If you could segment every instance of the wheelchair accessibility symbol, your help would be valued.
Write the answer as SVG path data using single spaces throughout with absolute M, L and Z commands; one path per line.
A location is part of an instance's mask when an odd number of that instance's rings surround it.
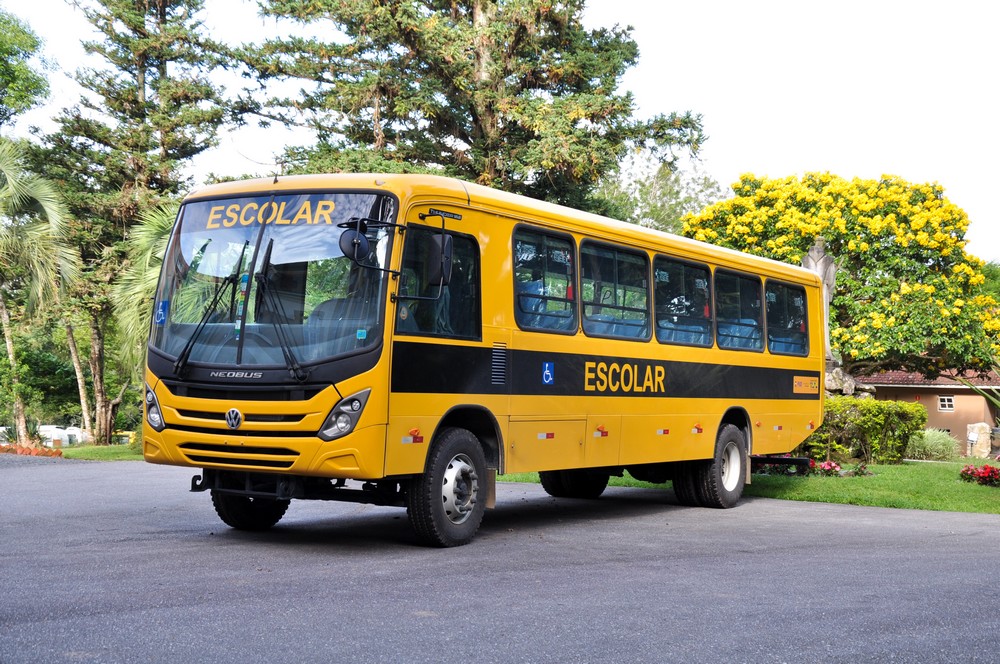
M 554 362 L 544 362 L 543 365 L 542 376 L 542 380 L 543 384 L 548 385 L 554 385 Z
M 158 326 L 164 325 L 166 321 L 169 309 L 169 301 L 159 301 L 157 304 L 154 316 L 154 324 Z

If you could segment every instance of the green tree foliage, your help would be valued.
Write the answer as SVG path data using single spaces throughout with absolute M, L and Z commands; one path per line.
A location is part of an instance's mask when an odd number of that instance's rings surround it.
M 142 211 L 163 199 L 177 196 L 191 183 L 180 171 L 187 161 L 216 144 L 216 131 L 225 119 L 224 102 L 208 75 L 215 64 L 213 44 L 201 35 L 202 23 L 195 17 L 202 7 L 202 0 L 163 0 L 139 3 L 128 0 L 105 0 L 80 4 L 86 18 L 101 34 L 104 40 L 84 42 L 85 52 L 102 57 L 105 67 L 81 69 L 76 78 L 86 92 L 75 106 L 66 109 L 55 119 L 60 129 L 45 139 L 50 167 L 65 182 L 75 216 L 93 227 L 81 229 L 81 239 L 93 244 L 110 245 L 120 241 Z
M 913 184 L 888 175 L 879 180 L 848 180 L 827 174 L 809 174 L 802 178 L 768 179 L 745 174 L 733 187 L 735 196 L 685 219 L 684 233 L 691 237 L 798 265 L 818 236 L 826 239 L 826 250 L 840 265 L 831 314 L 831 344 L 849 372 L 859 374 L 896 369 L 916 371 L 932 377 L 945 370 L 987 370 L 991 354 L 1000 349 L 1000 313 L 995 299 L 983 291 L 982 262 L 964 251 L 968 216 L 945 197 L 942 187 L 932 184 Z
M 13 117 L 39 104 L 48 95 L 48 84 L 44 75 L 32 66 L 31 61 L 38 53 L 41 47 L 41 42 L 35 33 L 26 25 L 14 16 L 0 9 L 0 127 L 10 123 Z
M 661 115 L 647 121 L 635 120 L 632 95 L 618 91 L 621 76 L 639 57 L 628 28 L 585 30 L 581 23 L 584 0 L 341 0 L 334 2 L 303 0 L 266 0 L 261 3 L 263 14 L 297 20 L 325 38 L 292 37 L 243 48 L 239 55 L 264 83 L 275 79 L 297 81 L 303 89 L 292 97 L 250 103 L 246 107 L 277 120 L 290 121 L 302 111 L 320 141 L 316 147 L 288 151 L 297 169 L 313 171 L 399 171 L 426 169 L 546 200 L 592 209 L 602 207 L 590 194 L 601 177 L 614 170 L 627 151 L 645 147 L 661 162 L 671 164 L 679 149 L 695 151 L 703 140 L 700 117 L 689 113 Z
M 204 4 L 199 0 L 157 0 L 137 3 L 131 0 L 92 0 L 79 3 L 86 19 L 100 32 L 101 40 L 83 43 L 86 51 L 103 59 L 103 67 L 82 69 L 76 78 L 85 91 L 78 103 L 57 116 L 58 131 L 44 138 L 44 146 L 33 155 L 49 176 L 58 181 L 75 221 L 72 241 L 81 248 L 85 280 L 75 293 L 74 308 L 86 319 L 90 334 L 89 365 L 93 385 L 95 439 L 108 441 L 118 406 L 137 367 L 118 369 L 121 389 L 115 398 L 108 394 L 105 381 L 107 340 L 116 333 L 116 322 L 112 314 L 111 285 L 117 278 L 126 259 L 125 241 L 145 210 L 174 199 L 190 183 L 180 170 L 190 159 L 216 144 L 216 131 L 226 118 L 222 94 L 209 79 L 217 49 L 206 37 L 198 15 Z
M 983 284 L 983 291 L 991 296 L 1000 303 L 1000 263 L 996 262 L 989 262 L 982 266 L 982 273 L 985 280 Z
M 595 193 L 609 205 L 604 213 L 615 218 L 667 232 L 678 234 L 682 231 L 682 220 L 685 215 L 693 214 L 725 198 L 725 191 L 715 180 L 700 170 L 696 164 L 672 168 L 667 165 L 658 163 L 647 154 L 637 158 L 627 160 L 624 166 L 611 177 L 604 178 Z
M 15 347 L 18 328 L 24 326 L 27 313 L 37 304 L 52 296 L 61 280 L 72 279 L 76 273 L 75 254 L 64 244 L 66 212 L 53 184 L 25 168 L 21 146 L 6 139 L 0 139 L 0 314 L 9 370 L 5 384 L 11 397 L 17 442 L 28 445 L 22 361 Z M 17 303 L 13 312 L 7 302 Z
M 64 425 L 80 424 L 78 393 L 73 368 L 68 357 L 61 330 L 50 321 L 43 320 L 19 327 L 14 337 L 17 355 L 18 394 L 22 396 L 25 415 L 29 422 Z M 0 363 L 0 393 L 10 394 L 12 371 L 8 363 Z M 0 421 L 16 421 L 12 401 L 0 397 Z

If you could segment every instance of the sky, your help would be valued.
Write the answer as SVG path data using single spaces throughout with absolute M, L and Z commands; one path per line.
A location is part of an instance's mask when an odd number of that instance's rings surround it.
M 1000 41 L 994 34 L 1000 18 L 1000 5 L 979 0 L 840 0 L 831 3 L 812 0 L 589 0 L 584 20 L 588 27 L 631 25 L 640 51 L 639 63 L 623 77 L 623 87 L 634 94 L 638 117 L 687 110 L 701 114 L 708 139 L 700 155 L 700 168 L 726 188 L 745 173 L 777 178 L 817 171 L 854 179 L 896 175 L 914 183 L 937 182 L 970 219 L 967 251 L 987 261 L 1000 262 L 1000 208 L 995 202 L 1000 152 L 1000 111 L 997 93 Z M 2 8 L 22 18 L 45 40 L 44 53 L 59 68 L 50 75 L 54 97 L 49 104 L 26 115 L 16 129 L 23 134 L 29 125 L 46 126 L 47 119 L 79 97 L 69 76 L 84 60 L 81 40 L 89 37 L 89 26 L 78 11 L 61 0 L 0 0 Z M 266 172 L 284 143 L 300 144 L 309 141 L 272 128 L 223 134 L 219 147 L 199 157 L 191 169 L 194 176 Z M 206 24 L 217 38 L 234 43 L 288 30 L 257 16 L 256 3 L 246 0 L 206 0 Z

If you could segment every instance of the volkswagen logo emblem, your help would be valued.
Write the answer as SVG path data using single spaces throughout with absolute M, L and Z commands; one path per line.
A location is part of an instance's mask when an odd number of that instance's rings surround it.
M 237 408 L 232 408 L 225 414 L 226 423 L 229 428 L 234 430 L 239 428 L 243 419 L 241 412 Z

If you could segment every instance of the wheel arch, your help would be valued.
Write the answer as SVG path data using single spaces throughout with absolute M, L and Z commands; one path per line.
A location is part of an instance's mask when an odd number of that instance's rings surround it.
M 488 467 L 493 468 L 500 472 L 502 468 L 502 436 L 496 419 L 488 409 L 477 405 L 460 405 L 452 408 L 442 417 L 437 426 L 435 437 L 447 428 L 456 427 L 468 430 L 481 442 Z
M 750 417 L 747 411 L 742 407 L 730 407 L 723 416 L 718 426 L 718 431 L 728 424 L 736 426 L 743 434 L 748 457 L 751 453 L 752 445 L 752 428 L 750 424 Z

